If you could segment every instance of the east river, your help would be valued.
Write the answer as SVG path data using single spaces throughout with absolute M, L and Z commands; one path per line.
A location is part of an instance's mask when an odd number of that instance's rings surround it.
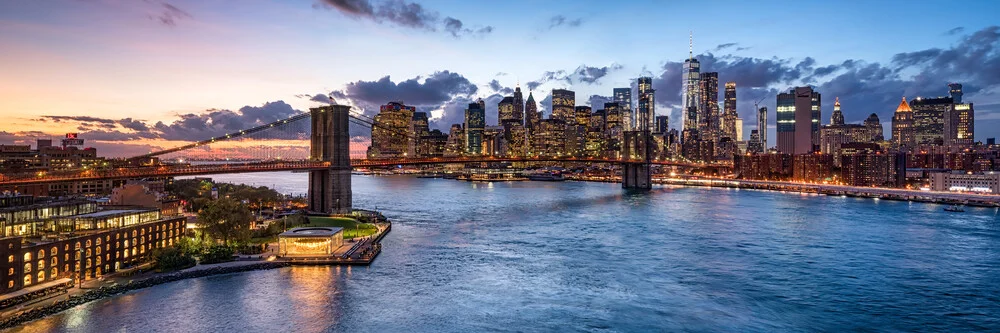
M 1000 219 L 995 208 L 967 208 L 965 213 L 945 213 L 940 205 L 761 191 L 664 186 L 647 193 L 625 193 L 618 184 L 574 182 L 477 183 L 401 176 L 354 176 L 355 207 L 381 209 L 394 223 L 380 256 L 370 267 L 298 267 L 201 278 L 166 284 L 91 303 L 33 323 L 13 331 L 123 332 L 389 332 L 574 331 L 625 332 L 676 331 L 714 332 L 847 331 L 1000 331 Z M 305 187 L 304 174 L 275 173 L 270 174 L 215 176 L 217 180 L 254 183 L 300 194 Z

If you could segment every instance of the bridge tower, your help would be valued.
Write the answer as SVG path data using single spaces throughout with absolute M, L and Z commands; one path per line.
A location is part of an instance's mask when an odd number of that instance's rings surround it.
M 350 107 L 343 105 L 330 105 L 310 109 L 312 130 L 310 146 L 310 159 L 314 161 L 323 161 L 332 163 L 328 169 L 320 170 L 313 170 L 309 172 L 308 206 L 309 211 L 331 214 L 349 214 L 352 210 L 352 197 L 349 137 L 349 115 Z
M 651 154 L 652 142 L 650 131 L 644 129 L 625 132 L 625 138 L 623 148 L 623 157 L 627 162 L 622 163 L 622 189 L 628 189 L 647 190 L 652 188 L 652 175 L 650 159 Z

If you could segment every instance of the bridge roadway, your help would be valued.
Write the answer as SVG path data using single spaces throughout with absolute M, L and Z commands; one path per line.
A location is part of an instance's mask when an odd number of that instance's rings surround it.
M 217 164 L 213 163 L 196 165 L 182 164 L 107 169 L 32 173 L 24 174 L 0 175 L 0 185 L 11 186 L 66 182 L 126 179 L 137 179 L 153 177 L 169 177 L 258 172 L 323 170 L 331 167 L 331 163 L 326 161 L 314 161 L 304 160 L 298 161 L 234 162 Z M 376 167 L 387 167 L 401 165 L 421 165 L 493 162 L 575 162 L 598 163 L 642 163 L 640 161 L 599 158 L 553 157 L 537 156 L 539 157 L 460 157 L 405 159 L 351 159 L 351 166 L 355 168 Z M 731 168 L 731 165 L 723 163 L 706 164 L 666 160 L 662 161 L 651 161 L 650 164 L 693 168 Z

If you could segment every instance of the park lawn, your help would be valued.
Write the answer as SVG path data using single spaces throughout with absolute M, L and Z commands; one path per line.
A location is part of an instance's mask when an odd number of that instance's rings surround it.
M 341 217 L 309 217 L 310 223 L 302 226 L 305 227 L 340 227 L 344 229 L 344 238 L 346 239 L 358 237 L 364 237 L 372 235 L 377 232 L 377 228 L 373 224 L 361 223 L 354 219 Z

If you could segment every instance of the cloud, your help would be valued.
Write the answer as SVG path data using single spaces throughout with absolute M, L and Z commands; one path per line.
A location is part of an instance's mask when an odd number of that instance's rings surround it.
M 495 92 L 505 95 L 510 95 L 514 93 L 514 89 L 507 87 L 504 86 L 499 83 L 498 80 L 494 79 L 488 83 L 488 86 Z
M 337 104 L 334 98 L 326 94 L 320 93 L 314 95 L 310 94 L 298 94 L 294 96 L 298 98 L 308 99 L 308 100 L 325 104 Z
M 103 118 L 88 116 L 42 116 L 41 119 L 48 119 L 54 122 L 70 121 L 79 122 L 92 122 L 108 124 L 114 124 L 118 121 L 111 119 Z
M 550 18 L 548 24 L 549 22 L 548 30 L 551 30 L 557 27 L 564 26 L 575 28 L 580 26 L 583 22 L 582 18 L 569 19 L 562 15 L 557 15 Z
M 208 110 L 204 113 L 197 114 L 191 113 L 179 115 L 179 119 L 168 124 L 161 121 L 152 126 L 158 133 L 160 138 L 168 140 L 177 140 L 192 141 L 219 136 L 270 123 L 302 113 L 283 101 L 267 102 L 261 106 L 245 106 L 236 111 L 217 109 Z M 307 122 L 301 122 L 285 129 L 296 136 L 305 132 L 309 126 Z
M 137 132 L 144 132 L 149 130 L 149 126 L 144 122 L 139 120 L 135 120 L 131 118 L 125 118 L 117 121 L 117 123 L 123 127 Z
M 717 45 L 713 50 L 717 52 L 727 48 L 733 47 L 738 45 L 739 44 L 734 42 L 732 43 L 726 43 Z
M 421 107 L 437 107 L 460 95 L 469 97 L 478 92 L 478 87 L 460 74 L 448 71 L 438 71 L 424 78 L 418 77 L 398 82 L 392 81 L 389 75 L 375 81 L 365 81 L 361 80 L 347 84 L 344 89 L 332 92 L 333 96 L 339 99 L 349 101 L 354 105 L 368 111 L 376 111 L 377 107 L 391 101 L 402 101 L 406 104 Z
M 192 17 L 189 13 L 169 3 L 163 2 L 162 1 L 160 11 L 159 13 L 147 16 L 152 20 L 154 20 L 166 26 L 175 27 L 178 20 L 187 19 Z
M 572 85 L 578 83 L 595 84 L 602 78 L 614 71 L 622 69 L 622 65 L 615 63 L 608 66 L 597 67 L 581 65 L 571 72 L 566 72 L 565 70 L 547 71 L 543 73 L 539 79 L 526 82 L 526 86 L 531 90 L 534 90 L 543 84 L 550 82 L 564 82 L 568 85 Z
M 604 108 L 604 103 L 608 103 L 612 101 L 612 96 L 591 95 L 588 99 L 588 105 L 590 105 L 593 111 L 599 110 Z
M 312 6 L 318 8 L 336 10 L 349 17 L 368 20 L 381 24 L 391 24 L 412 29 L 435 32 L 442 29 L 457 38 L 463 35 L 471 35 L 482 36 L 492 32 L 495 28 L 491 26 L 467 28 L 461 20 L 451 17 L 445 17 L 441 19 L 438 12 L 426 9 L 421 4 L 399 0 L 320 0 Z
M 945 36 L 946 35 L 950 36 L 959 34 L 964 32 L 966 28 L 962 27 L 955 27 L 945 32 Z

